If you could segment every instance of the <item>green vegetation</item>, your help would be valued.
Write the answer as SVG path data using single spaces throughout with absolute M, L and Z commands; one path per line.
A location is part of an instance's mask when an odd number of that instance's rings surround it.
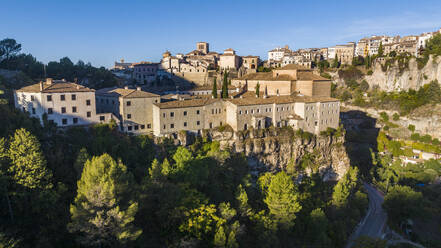
M 80 60 L 75 64 L 67 57 L 61 58 L 59 62 L 53 61 L 49 62 L 45 69 L 45 65 L 30 54 L 26 54 L 20 53 L 22 46 L 13 39 L 5 39 L 0 41 L 0 68 L 4 69 L 21 71 L 27 75 L 30 79 L 36 81 L 44 78 L 46 69 L 46 76 L 56 79 L 65 79 L 72 82 L 76 80 L 80 81 L 87 80 L 87 86 L 96 89 L 113 86 L 117 85 L 117 81 L 110 71 L 103 67 L 97 68 L 88 63 L 87 64 Z M 22 83 L 18 84 L 8 84 L 8 82 L 4 82 L 7 87 L 17 89 L 25 85 Z
M 226 70 L 224 73 L 222 87 L 221 93 L 221 97 L 225 99 L 226 98 L 228 98 L 228 73 Z
M 216 77 L 214 77 L 213 81 L 212 96 L 213 98 L 217 98 L 218 97 L 217 94 L 218 93 L 217 90 L 217 86 Z
M 255 93 L 258 98 L 260 95 L 260 86 L 259 81 L 256 86 Z

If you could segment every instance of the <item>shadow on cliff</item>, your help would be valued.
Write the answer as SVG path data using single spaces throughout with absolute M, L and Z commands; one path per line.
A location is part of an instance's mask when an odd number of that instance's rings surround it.
M 358 167 L 363 176 L 366 180 L 370 180 L 370 174 L 369 172 L 372 166 L 371 150 L 376 152 L 377 148 L 377 138 L 379 131 L 379 129 L 375 127 L 377 120 L 369 116 L 363 111 L 350 110 L 352 111 L 341 112 L 341 121 L 346 132 L 344 145 L 352 166 Z

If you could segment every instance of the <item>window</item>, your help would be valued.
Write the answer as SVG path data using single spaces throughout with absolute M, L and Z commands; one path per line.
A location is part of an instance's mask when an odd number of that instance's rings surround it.
M 147 124 L 147 128 L 150 129 L 151 128 L 151 124 Z
M 89 112 L 91 111 L 87 112 L 87 117 L 90 118 L 91 116 L 91 112 Z
M 245 114 L 248 114 L 248 110 L 245 110 Z
M 183 114 L 185 116 L 187 116 L 187 111 L 184 111 Z
M 212 112 L 213 115 L 214 113 L 214 109 L 213 108 L 211 112 Z
M 100 116 L 100 121 L 105 121 L 105 116 Z
M 127 119 L 131 119 L 131 114 L 127 114 Z
M 138 130 L 139 128 L 138 124 L 137 126 L 136 124 L 134 127 L 134 130 Z
M 65 95 L 60 95 L 60 99 L 61 101 L 65 101 Z
M 141 129 L 145 129 L 145 125 L 141 125 L 140 127 Z
M 71 96 L 71 100 L 75 101 L 76 99 L 76 94 L 72 94 Z
M 62 113 L 66 113 L 66 108 L 64 107 L 62 107 L 61 110 Z
M 239 114 L 242 114 L 242 111 L 240 109 Z
M 197 121 L 196 124 L 199 125 L 200 125 L 200 121 Z
M 211 122 L 210 121 L 209 126 L 210 129 L 214 127 L 213 126 Z
M 163 118 L 167 117 L 166 116 L 166 113 L 163 113 Z
M 91 101 L 90 100 L 86 100 L 86 105 L 89 106 L 91 105 Z
M 200 114 L 200 110 L 197 110 L 196 113 L 198 116 Z
M 48 108 L 48 114 L 53 114 L 53 109 L 52 108 Z
M 187 122 L 184 122 L 184 127 L 187 127 Z
M 52 96 L 50 95 L 47 96 L 47 101 L 52 101 Z
M 170 124 L 170 128 L 174 129 L 172 128 L 174 128 L 174 124 Z
M 166 129 L 166 125 L 163 125 L 163 129 Z
M 73 106 L 72 109 L 72 113 L 76 113 L 77 111 L 77 107 Z
M 65 118 L 62 119 L 62 124 L 65 125 L 67 124 L 67 119 Z
M 174 117 L 174 112 L 170 112 L 170 117 Z
M 132 131 L 132 126 L 129 126 L 127 127 L 128 131 Z
M 131 106 L 131 101 L 127 101 L 126 105 L 129 106 Z
M 76 124 L 78 123 L 78 118 L 73 118 L 73 123 Z
M 31 101 L 34 101 L 34 97 L 35 96 L 31 95 Z

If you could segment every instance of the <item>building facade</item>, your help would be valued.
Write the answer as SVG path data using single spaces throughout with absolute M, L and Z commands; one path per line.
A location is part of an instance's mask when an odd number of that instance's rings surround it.
M 16 108 L 29 113 L 31 117 L 38 118 L 43 125 L 43 116 L 47 117 L 48 122 L 53 123 L 60 127 L 73 126 L 89 125 L 102 122 L 108 122 L 115 117 L 109 113 L 96 114 L 95 91 L 81 85 L 61 80 L 53 80 L 49 78 L 44 82 L 24 87 L 14 92 L 14 100 Z

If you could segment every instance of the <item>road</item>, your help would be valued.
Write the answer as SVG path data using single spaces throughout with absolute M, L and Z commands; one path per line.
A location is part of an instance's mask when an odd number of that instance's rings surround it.
M 368 193 L 369 201 L 369 205 L 367 213 L 365 217 L 357 227 L 354 233 L 352 234 L 346 247 L 349 248 L 353 245 L 353 241 L 362 236 L 368 236 L 374 238 L 382 238 L 384 233 L 384 229 L 386 225 L 387 215 L 382 206 L 384 199 L 383 194 L 370 185 L 364 182 L 364 187 Z

